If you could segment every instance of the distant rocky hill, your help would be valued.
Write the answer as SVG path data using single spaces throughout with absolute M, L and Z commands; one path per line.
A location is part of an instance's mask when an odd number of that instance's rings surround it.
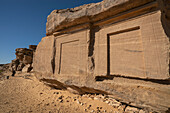
M 0 72 L 1 74 L 4 70 L 5 71 L 9 69 L 9 65 L 11 64 L 7 63 L 9 64 L 0 64 Z

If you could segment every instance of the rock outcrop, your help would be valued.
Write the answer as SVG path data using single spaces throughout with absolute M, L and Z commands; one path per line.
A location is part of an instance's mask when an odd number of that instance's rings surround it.
M 32 70 L 33 56 L 34 53 L 36 49 L 36 45 L 31 45 L 30 44 L 29 49 L 25 48 L 18 48 L 14 51 L 16 51 L 15 55 L 16 53 L 16 59 L 12 60 L 10 67 L 10 70 L 13 71 L 17 71 L 30 72 Z
M 170 46 L 169 37 L 170 30 L 169 19 L 169 0 L 105 0 L 95 4 L 89 4 L 74 8 L 59 10 L 54 10 L 47 18 L 46 28 L 47 36 L 43 38 L 37 47 L 34 57 L 34 71 L 39 79 L 54 79 L 65 85 L 73 85 L 76 87 L 84 87 L 98 89 L 106 92 L 115 95 L 117 99 L 124 103 L 130 104 L 132 106 L 137 106 L 148 111 L 155 111 L 164 112 L 170 108 L 170 100 L 169 96 L 170 82 L 169 64 L 170 60 L 169 51 Z M 127 112 L 131 111 L 131 108 L 127 108 Z
M 4 70 L 5 71 L 9 69 L 9 65 L 11 64 L 0 64 L 0 72 L 1 74 Z

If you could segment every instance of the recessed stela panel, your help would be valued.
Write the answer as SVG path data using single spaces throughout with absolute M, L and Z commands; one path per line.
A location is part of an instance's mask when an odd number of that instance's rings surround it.
M 142 41 L 141 35 L 140 32 L 140 27 L 138 26 L 136 27 L 135 27 L 111 33 L 107 35 L 107 44 L 108 52 L 107 50 L 108 56 L 107 71 L 108 75 L 119 75 L 132 76 L 130 77 L 137 76 L 145 76 L 145 72 L 144 55 Z
M 74 41 L 65 42 L 61 43 L 60 46 L 60 54 L 59 69 L 59 74 L 78 74 L 79 70 L 78 72 L 79 68 L 79 40 L 72 40 Z

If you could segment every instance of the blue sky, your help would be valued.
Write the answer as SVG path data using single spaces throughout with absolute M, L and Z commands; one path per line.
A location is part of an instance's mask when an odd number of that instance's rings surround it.
M 46 27 L 46 23 L 47 17 L 50 13 L 52 11 L 55 9 L 61 9 L 70 8 L 90 3 L 94 3 L 102 1 L 103 0 L 0 0 L 0 64 L 2 64 L 11 62 L 11 60 L 15 59 L 15 49 L 18 48 L 28 48 L 29 45 L 37 45 L 41 40 L 41 38 L 45 36 L 46 30 L 45 32 Z

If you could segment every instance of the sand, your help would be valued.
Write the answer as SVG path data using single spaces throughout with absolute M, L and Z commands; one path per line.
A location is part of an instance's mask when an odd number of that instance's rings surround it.
M 71 92 L 66 91 L 53 89 L 50 87 L 39 81 L 36 77 L 29 75 L 25 76 L 19 76 L 11 77 L 10 75 L 9 79 L 1 80 L 0 83 L 0 113 L 28 113 L 32 112 L 33 113 L 88 113 L 92 112 L 95 113 L 99 112 L 116 113 L 118 112 L 118 109 L 111 106 L 99 100 L 91 98 L 88 98 L 88 95 L 84 95 L 82 96 L 70 93 Z M 119 113 L 121 112 L 119 109 Z

